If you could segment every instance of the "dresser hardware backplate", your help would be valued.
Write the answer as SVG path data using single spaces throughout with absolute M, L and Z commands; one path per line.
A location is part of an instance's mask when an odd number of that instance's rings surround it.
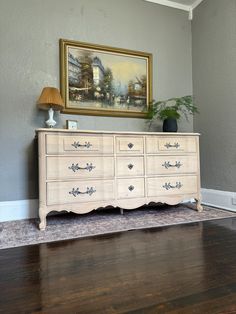
M 129 191 L 133 191 L 134 190 L 134 186 L 132 185 L 131 185 L 128 187 Z
M 169 143 L 166 143 L 164 146 L 168 149 L 173 147 L 174 148 L 178 149 L 180 146 L 180 144 L 176 142 L 176 143 L 173 144 L 173 145 Z
M 161 165 L 167 169 L 171 167 L 174 167 L 179 168 L 183 165 L 178 161 L 177 163 L 177 160 L 173 166 L 169 161 L 165 161 L 164 164 Z
M 163 188 L 167 189 L 165 190 L 176 189 L 180 189 L 183 185 L 182 186 L 181 182 L 176 182 L 176 185 L 174 186 L 172 186 L 170 182 L 169 183 L 165 183 L 163 186 Z
M 88 186 L 87 189 L 85 192 L 82 192 L 78 189 L 80 188 L 73 188 L 72 191 L 69 191 L 69 194 L 71 194 L 75 197 L 81 194 L 88 194 L 90 196 L 97 191 L 92 187 L 89 188 Z
M 88 170 L 90 172 L 96 167 L 91 164 L 93 163 L 88 163 L 87 162 L 86 167 L 80 167 L 78 163 L 74 164 L 73 162 L 72 165 L 69 167 L 67 168 L 70 169 L 74 172 L 78 171 L 79 170 Z
M 76 148 L 82 147 L 89 148 L 93 145 L 89 142 L 85 142 L 85 144 L 80 144 L 79 141 L 77 142 L 72 143 L 74 144 L 70 144 Z

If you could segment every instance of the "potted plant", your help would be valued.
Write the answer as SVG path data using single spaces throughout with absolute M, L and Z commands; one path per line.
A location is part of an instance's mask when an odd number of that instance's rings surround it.
M 153 122 L 157 119 L 163 120 L 163 132 L 177 132 L 178 127 L 177 124 L 177 120 L 183 115 L 188 121 L 188 115 L 192 115 L 199 112 L 198 111 L 197 107 L 194 105 L 192 96 L 188 95 L 189 96 L 185 96 L 177 98 L 171 98 L 166 100 L 158 101 L 157 102 L 153 101 L 148 111 L 148 118 L 150 119 L 149 124 L 149 129 Z

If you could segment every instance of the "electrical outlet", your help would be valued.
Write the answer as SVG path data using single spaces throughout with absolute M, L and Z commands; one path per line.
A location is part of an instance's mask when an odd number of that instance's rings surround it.
M 232 205 L 236 205 L 236 197 L 232 197 Z

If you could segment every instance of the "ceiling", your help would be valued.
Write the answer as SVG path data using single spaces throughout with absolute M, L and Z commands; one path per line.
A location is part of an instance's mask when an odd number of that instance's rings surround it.
M 197 1 L 195 0 L 169 0 L 169 1 L 182 4 L 189 6 L 191 6 Z
M 163 5 L 172 7 L 177 8 L 188 11 L 195 8 L 196 7 L 204 0 L 144 0 L 146 1 L 155 3 Z
M 144 1 L 152 2 L 158 4 L 175 8 L 189 12 L 189 18 L 191 21 L 193 14 L 193 10 L 204 0 L 146 0 Z

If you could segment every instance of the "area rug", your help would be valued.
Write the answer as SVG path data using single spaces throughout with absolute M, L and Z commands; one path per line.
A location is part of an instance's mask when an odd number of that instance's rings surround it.
M 95 211 L 84 215 L 77 215 L 73 213 L 47 217 L 47 227 L 45 231 L 38 230 L 38 219 L 33 219 L 13 221 L 0 223 L 0 249 L 57 241 L 90 236 L 117 232 L 138 229 L 149 228 L 202 221 L 216 219 L 231 217 L 236 217 L 236 213 L 219 209 L 208 207 L 204 207 L 204 211 L 200 213 L 191 208 L 192 204 L 183 204 L 176 206 L 170 206 L 164 205 L 152 207 L 147 207 L 130 211 L 124 211 L 124 215 L 120 215 L 120 211 L 113 208 L 99 211 Z

